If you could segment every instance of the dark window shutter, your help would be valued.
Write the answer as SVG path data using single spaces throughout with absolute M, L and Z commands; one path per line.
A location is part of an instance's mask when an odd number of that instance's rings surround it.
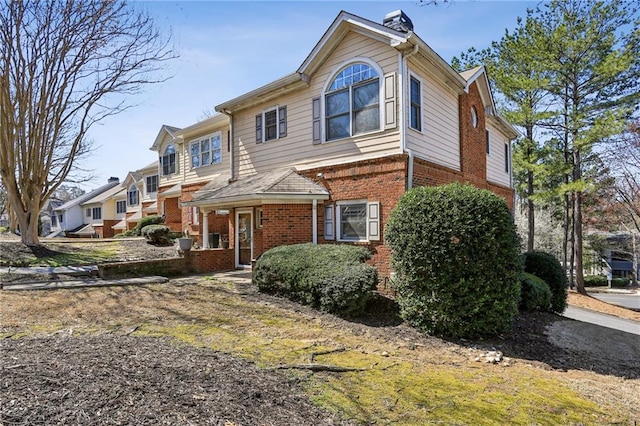
M 255 116 L 256 126 L 256 143 L 262 143 L 262 116 L 263 115 L 259 114 Z
M 313 144 L 317 144 L 321 143 L 320 109 L 320 98 L 319 97 L 312 99 L 312 108 L 313 130 Z
M 283 107 L 279 107 L 278 115 L 279 125 L 279 137 L 285 137 L 287 134 L 287 115 L 286 106 L 281 106 Z

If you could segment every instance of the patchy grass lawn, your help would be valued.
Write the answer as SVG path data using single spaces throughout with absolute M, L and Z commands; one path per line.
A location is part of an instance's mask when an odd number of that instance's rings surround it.
M 560 371 L 541 361 L 510 357 L 497 364 L 480 363 L 475 359 L 489 349 L 488 342 L 451 342 L 423 335 L 405 325 L 394 322 L 365 324 L 341 319 L 280 299 L 257 293 L 253 286 L 203 277 L 175 279 L 162 285 L 0 293 L 0 338 L 18 338 L 65 333 L 75 335 L 125 334 L 132 336 L 169 336 L 194 346 L 208 348 L 248 360 L 263 368 L 282 368 L 302 383 L 307 392 L 318 405 L 362 424 L 524 424 L 571 424 L 578 425 L 629 424 L 640 419 L 637 409 L 640 403 L 640 381 L 582 370 Z M 288 369 L 309 362 L 358 370 L 338 373 Z

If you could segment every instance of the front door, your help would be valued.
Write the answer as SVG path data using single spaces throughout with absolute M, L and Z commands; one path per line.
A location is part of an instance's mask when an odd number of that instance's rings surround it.
M 239 210 L 236 214 L 236 256 L 236 267 L 241 268 L 250 268 L 253 255 L 253 223 L 252 210 L 245 211 Z

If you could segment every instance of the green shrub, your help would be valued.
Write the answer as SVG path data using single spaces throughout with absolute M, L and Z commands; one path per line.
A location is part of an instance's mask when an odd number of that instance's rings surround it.
M 598 275 L 593 275 L 589 276 L 585 276 L 584 281 L 585 287 L 594 287 L 599 286 L 606 287 L 609 285 L 606 276 Z M 625 287 L 629 284 L 629 278 L 613 278 L 610 286 L 618 288 Z
M 141 235 L 145 237 L 148 241 L 150 243 L 154 245 L 167 245 L 172 244 L 168 236 L 170 231 L 169 227 L 163 225 L 159 225 L 155 224 L 153 225 L 148 225 L 141 229 Z
M 519 308 L 524 311 L 549 311 L 551 302 L 551 291 L 548 285 L 541 279 L 532 274 L 524 272 L 521 278 L 521 292 Z
M 567 288 L 568 284 L 566 276 L 560 263 L 554 256 L 548 253 L 539 251 L 529 252 L 524 254 L 524 270 L 542 279 L 549 287 L 552 293 L 551 302 L 551 309 L 553 312 L 562 313 L 565 309 L 567 305 Z
M 401 316 L 411 324 L 431 334 L 460 337 L 494 334 L 508 331 L 518 311 L 521 265 L 519 254 L 519 244 L 512 216 L 505 201 L 491 192 L 460 183 L 437 187 L 415 187 L 401 197 L 386 226 L 386 241 L 392 250 L 392 263 L 397 275 L 392 284 L 397 293 Z
M 147 216 L 143 217 L 139 220 L 137 224 L 131 231 L 134 236 L 142 236 L 141 229 L 147 226 L 150 225 L 160 224 L 164 222 L 163 217 L 155 215 L 150 215 L 152 216 Z
M 366 248 L 347 245 L 327 245 L 299 244 L 273 248 L 260 256 L 253 272 L 253 281 L 261 291 L 284 296 L 292 300 L 318 308 L 324 311 L 344 315 L 357 315 L 363 312 L 367 301 L 377 284 L 377 274 L 376 269 L 363 263 L 371 256 Z

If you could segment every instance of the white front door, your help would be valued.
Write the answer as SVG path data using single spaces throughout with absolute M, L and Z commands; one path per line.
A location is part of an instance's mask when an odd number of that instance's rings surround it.
M 235 252 L 236 268 L 250 268 L 253 257 L 253 209 L 248 210 L 236 210 L 235 227 Z

